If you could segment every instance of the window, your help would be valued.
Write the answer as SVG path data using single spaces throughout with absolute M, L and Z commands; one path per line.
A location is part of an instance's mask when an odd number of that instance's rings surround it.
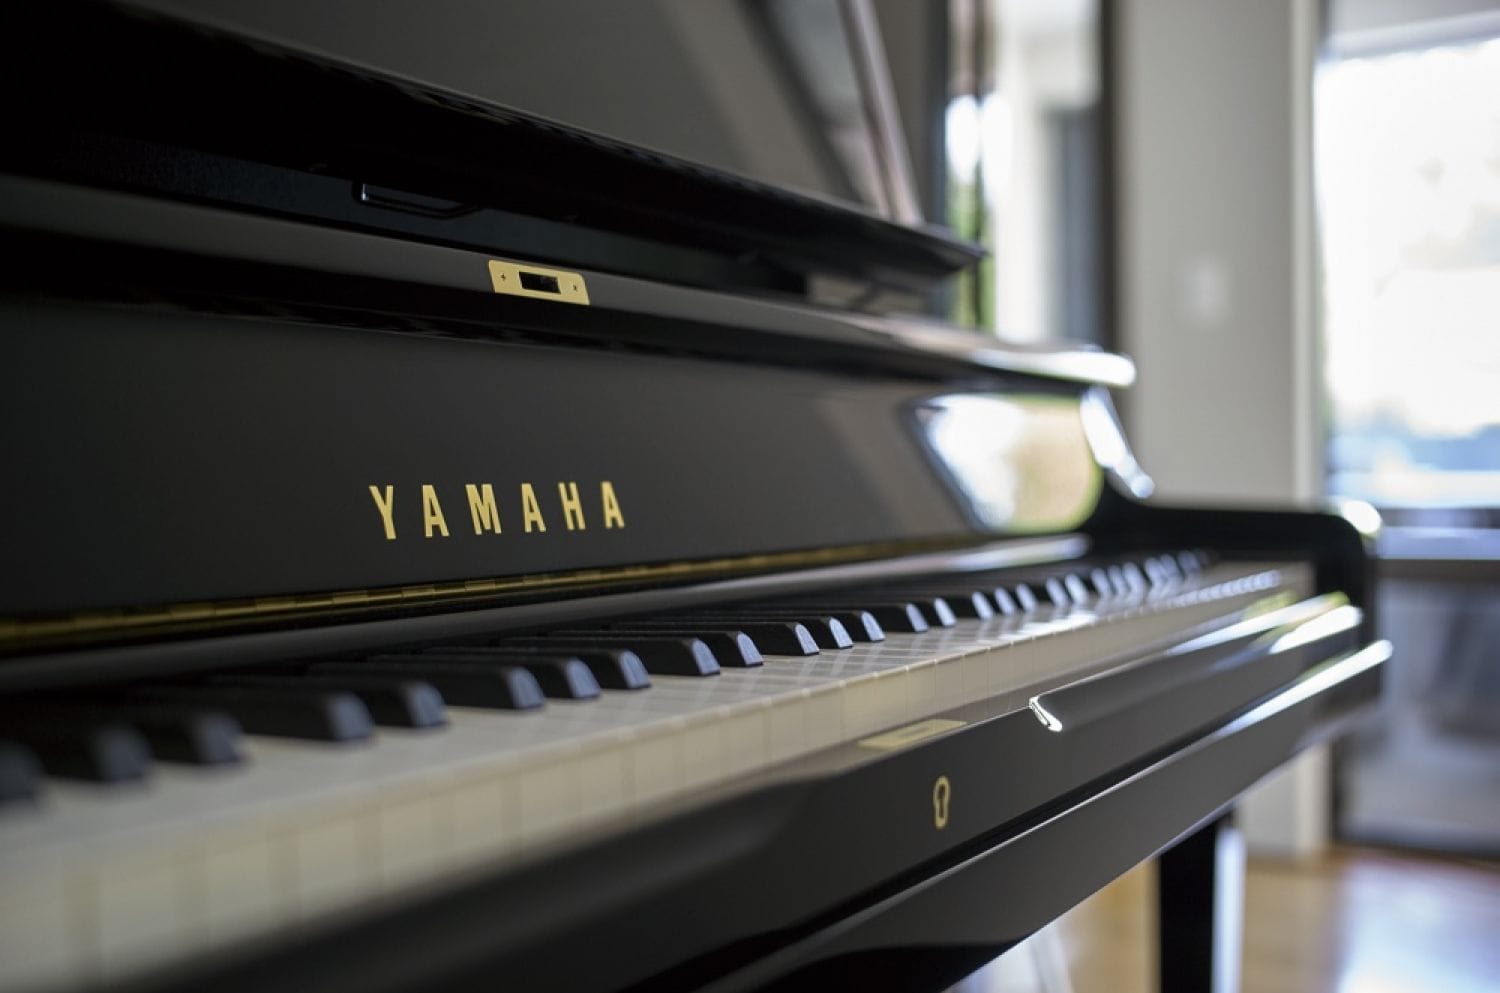
M 947 310 L 956 323 L 993 330 L 1015 341 L 1101 341 L 1106 333 L 1104 288 L 1105 248 L 1102 160 L 1104 116 L 1100 61 L 1101 13 L 1097 0 L 950 0 L 949 100 L 945 113 L 948 227 L 990 249 L 992 256 L 958 280 Z
M 1500 98 L 1500 39 L 1336 61 L 1321 69 L 1316 84 L 1316 178 L 1323 244 L 1325 357 L 1331 409 L 1330 490 L 1336 496 L 1366 500 L 1383 509 L 1393 523 L 1488 523 L 1474 509 L 1500 507 Z

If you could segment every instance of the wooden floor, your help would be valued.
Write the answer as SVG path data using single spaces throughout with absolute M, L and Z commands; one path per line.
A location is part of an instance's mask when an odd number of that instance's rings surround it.
M 1409 856 L 1368 849 L 1343 849 L 1317 862 L 1252 861 L 1247 873 L 1243 992 L 1251 993 L 1500 993 L 1500 865 Z M 1015 993 L 1057 990 L 1024 963 L 1005 959 L 1065 961 L 1073 993 L 1146 993 L 1154 980 L 1154 868 L 1148 863 L 1125 876 L 1057 921 L 1038 949 L 1023 946 L 960 986 L 964 993 Z

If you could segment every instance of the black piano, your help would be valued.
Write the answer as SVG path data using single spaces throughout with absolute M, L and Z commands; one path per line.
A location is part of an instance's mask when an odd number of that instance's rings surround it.
M 0 157 L 3 484 L 0 503 L 0 990 L 224 991 L 938 989 L 974 971 L 1143 859 L 1162 859 L 1162 988 L 1204 990 L 1224 971 L 1219 858 L 1235 798 L 1299 750 L 1344 728 L 1373 700 L 1390 646 L 1372 638 L 1365 537 L 1341 516 L 1284 511 L 1211 511 L 1154 504 L 1110 401 L 1134 376 L 1128 359 L 1087 348 L 1021 349 L 871 302 L 923 298 L 979 256 L 946 232 L 635 144 L 403 70 L 399 54 L 445 30 L 456 60 L 492 31 L 495 59 L 533 60 L 553 29 L 605 46 L 624 5 L 596 5 L 599 21 L 454 2 L 393 9 L 143 0 L 114 6 L 36 5 L 6 33 L 7 139 Z M 354 54 L 329 46 L 347 27 L 386 43 Z M 641 4 L 638 17 L 688 17 L 695 5 Z

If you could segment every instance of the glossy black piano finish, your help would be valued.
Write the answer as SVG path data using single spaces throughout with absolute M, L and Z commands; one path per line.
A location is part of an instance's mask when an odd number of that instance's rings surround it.
M 443 735 L 630 701 L 681 700 L 705 684 L 790 686 L 886 648 L 911 658 L 875 673 L 905 679 L 957 643 L 1003 673 L 1014 645 L 1067 644 L 1069 623 L 1129 626 L 1170 600 L 1191 622 L 1132 641 L 1091 630 L 1099 656 L 1035 675 L 939 705 L 937 693 L 847 725 L 863 729 L 507 857 L 489 855 L 351 907 L 140 961 L 61 961 L 53 976 L 123 979 L 139 990 L 570 990 L 939 989 L 1026 937 L 1125 870 L 1183 840 L 1184 892 L 1212 892 L 1198 855 L 1239 794 L 1304 747 L 1339 731 L 1374 699 L 1389 645 L 1373 641 L 1364 536 L 1336 514 L 1155 505 L 1108 398 L 1134 375 L 1128 360 L 1086 349 L 1018 349 L 921 320 L 823 309 L 801 302 L 808 280 L 829 275 L 923 289 L 974 258 L 972 247 L 835 203 L 788 193 L 316 52 L 173 15 L 164 2 L 41 14 L 7 71 L 58 84 L 17 115 L 0 161 L 1 434 L 9 472 L 0 496 L 0 718 L 0 820 L 33 816 L 41 848 L 54 812 L 86 834 L 110 758 L 131 758 L 129 781 L 150 800 L 152 763 L 179 761 L 129 724 L 218 730 L 200 783 L 251 781 L 256 763 L 351 756 L 349 789 L 388 740 L 441 755 Z M 55 57 L 74 44 L 117 88 L 66 76 Z M 99 742 L 102 728 L 129 747 L 94 752 L 84 775 L 58 760 Z M 25 910 L 0 893 L 0 951 Z M 530 277 L 531 294 L 509 293 L 493 263 Z M 1195 595 L 1233 601 L 1208 625 Z M 1162 980 L 1198 989 L 1201 961 Z M 261 87 L 259 94 L 215 90 L 228 77 Z M 0 964 L 0 990 L 27 987 Z

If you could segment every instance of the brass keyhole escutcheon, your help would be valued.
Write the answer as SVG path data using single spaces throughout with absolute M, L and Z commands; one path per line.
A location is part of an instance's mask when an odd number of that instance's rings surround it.
M 946 775 L 940 775 L 935 781 L 932 791 L 933 817 L 935 827 L 940 830 L 946 827 L 949 821 L 952 790 L 951 782 Z

